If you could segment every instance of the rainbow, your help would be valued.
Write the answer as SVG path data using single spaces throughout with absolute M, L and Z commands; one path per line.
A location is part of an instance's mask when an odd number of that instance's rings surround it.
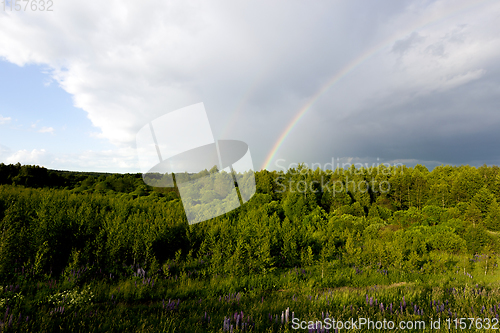
M 279 137 L 268 154 L 261 168 L 262 169 L 267 169 L 274 158 L 277 152 L 292 130 L 299 121 L 320 97 L 334 85 L 364 62 L 381 50 L 417 30 L 432 24 L 451 17 L 463 11 L 468 10 L 474 7 L 482 5 L 488 2 L 494 2 L 490 0 L 483 0 L 478 2 L 477 1 L 472 4 L 463 5 L 443 15 L 426 20 L 424 23 L 420 23 L 408 31 L 392 36 L 363 53 L 344 67 L 324 84 L 308 101 L 296 114 Z
M 311 107 L 329 88 L 367 59 L 374 53 L 374 51 L 370 51 L 362 56 L 356 59 L 342 69 L 336 74 L 317 92 L 313 96 L 299 111 L 291 121 L 279 137 L 272 148 L 265 161 L 261 169 L 265 169 L 269 167 L 269 165 L 273 159 L 279 149 L 291 131 L 295 126 L 298 122 L 306 113 Z

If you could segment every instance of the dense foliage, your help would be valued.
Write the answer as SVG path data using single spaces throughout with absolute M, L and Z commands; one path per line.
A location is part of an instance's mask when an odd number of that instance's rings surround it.
M 388 307 L 391 303 L 391 316 L 409 319 L 410 312 L 392 310 L 403 296 L 417 307 L 411 309 L 411 315 L 423 316 L 436 307 L 428 302 L 442 302 L 450 312 L 478 311 L 481 306 L 493 306 L 500 301 L 500 294 L 489 278 L 498 275 L 497 255 L 500 245 L 497 233 L 500 229 L 500 173 L 498 167 L 440 166 L 431 171 L 419 164 L 413 168 L 384 166 L 330 170 L 311 170 L 302 165 L 284 172 L 262 170 L 256 173 L 257 192 L 249 202 L 232 212 L 198 224 L 188 225 L 176 188 L 153 188 L 144 184 L 140 174 L 98 174 L 55 171 L 34 166 L 0 165 L 0 241 L 0 311 L 5 311 L 2 328 L 47 331 L 57 328 L 86 331 L 135 329 L 157 331 L 160 326 L 167 331 L 219 331 L 229 324 L 242 329 L 242 321 L 236 322 L 235 311 L 241 311 L 248 329 L 276 331 L 290 329 L 290 322 L 281 324 L 281 312 L 289 307 L 302 317 L 319 318 L 322 312 L 339 317 L 354 313 L 389 317 Z M 477 271 L 481 273 L 479 290 L 490 298 L 469 300 L 465 295 L 474 291 L 462 288 L 469 279 L 479 279 Z M 276 302 L 267 305 L 261 298 L 273 294 Z M 375 308 L 364 295 L 377 299 Z M 375 285 L 387 285 L 381 289 L 368 289 Z M 332 288 L 352 287 L 352 292 Z M 110 316 L 124 320 L 114 322 Z

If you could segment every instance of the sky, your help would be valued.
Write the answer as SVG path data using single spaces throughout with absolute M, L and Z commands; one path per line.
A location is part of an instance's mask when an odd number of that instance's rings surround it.
M 52 11 L 10 8 L 10 1 L 0 11 L 0 162 L 39 165 L 52 169 L 127 173 L 140 171 L 136 147 L 136 135 L 143 126 L 167 113 L 202 102 L 206 110 L 214 138 L 240 140 L 248 144 L 255 169 L 282 170 L 301 162 L 324 169 L 344 163 L 425 165 L 430 169 L 438 165 L 500 165 L 500 1 L 459 0 L 309 1 L 300 0 L 253 1 L 127 1 L 53 1 Z

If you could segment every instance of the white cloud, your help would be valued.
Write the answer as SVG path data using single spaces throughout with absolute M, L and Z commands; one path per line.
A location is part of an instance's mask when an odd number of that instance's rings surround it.
M 115 150 L 97 151 L 88 150 L 81 152 L 77 151 L 72 153 L 60 154 L 56 155 L 45 149 L 34 149 L 30 150 L 26 149 L 14 151 L 7 147 L 0 144 L 0 163 L 13 164 L 17 163 L 43 166 L 50 169 L 55 169 L 83 171 L 123 172 L 121 173 L 132 172 L 140 172 L 135 149 L 131 148 L 120 148 Z
M 0 115 L 0 125 L 6 124 L 10 123 L 11 119 L 11 117 L 4 117 Z
M 237 68 L 252 49 L 244 39 L 240 39 L 236 32 L 227 31 L 225 24 L 231 20 L 225 12 L 215 13 L 208 6 L 193 4 L 159 3 L 155 1 L 143 2 L 138 9 L 136 1 L 113 1 L 106 3 L 82 1 L 62 4 L 52 15 L 5 15 L 0 22 L 3 43 L 0 47 L 0 54 L 10 61 L 21 65 L 34 62 L 46 64 L 54 68 L 54 75 L 64 89 L 74 96 L 75 104 L 86 111 L 94 125 L 101 129 L 105 137 L 116 143 L 132 142 L 137 129 L 152 117 L 197 101 L 194 84 L 214 67 L 230 64 L 232 59 L 239 59 Z M 156 10 L 150 11 L 152 5 Z
M 45 126 L 43 127 L 39 130 L 37 131 L 40 133 L 47 133 L 54 134 L 54 128 L 50 127 L 45 127 Z
M 28 63 L 46 64 L 53 69 L 54 79 L 74 97 L 75 105 L 85 110 L 93 124 L 101 130 L 104 137 L 117 144 L 132 144 L 136 131 L 150 120 L 167 112 L 202 101 L 206 103 L 213 122 L 224 122 L 245 95 L 252 92 L 252 82 L 261 81 L 262 85 L 253 85 L 258 88 L 269 86 L 273 91 L 264 93 L 276 101 L 296 98 L 293 93 L 282 93 L 291 89 L 311 88 L 309 69 L 322 76 L 328 75 L 317 66 L 316 57 L 322 57 L 321 62 L 330 62 L 339 55 L 332 45 L 313 56 L 309 51 L 325 44 L 315 30 L 316 18 L 331 5 L 319 4 L 306 4 L 299 1 L 291 1 L 281 5 L 255 1 L 229 4 L 224 1 L 216 1 L 210 4 L 189 1 L 173 2 L 143 1 L 139 7 L 136 1 L 114 1 L 105 2 L 75 1 L 59 4 L 57 10 L 49 15 L 27 13 L 23 15 L 4 14 L 0 21 L 0 55 L 9 61 L 21 65 Z M 346 21 L 342 13 L 346 9 L 340 8 L 329 15 L 328 22 Z M 342 36 L 339 28 L 328 32 L 330 37 Z M 316 77 L 314 85 L 320 84 Z M 262 107 L 257 112 L 266 112 Z M 310 38 L 309 33 L 318 37 Z
M 405 53 L 415 45 L 423 41 L 424 37 L 420 36 L 417 32 L 413 32 L 411 35 L 403 39 L 399 40 L 395 42 L 392 48 L 392 52 L 402 55 Z
M 49 157 L 45 149 L 34 149 L 30 151 L 25 149 L 23 150 L 19 150 L 15 152 L 4 158 L 6 164 L 14 164 L 19 163 L 23 164 L 38 165 L 44 166 L 49 161 Z
M 125 148 L 120 148 L 115 150 L 97 151 L 88 150 L 83 152 L 77 152 L 70 154 L 59 155 L 59 156 L 53 158 L 50 165 L 51 165 L 55 168 L 70 170 L 101 171 L 106 172 L 140 172 L 137 156 L 135 149 L 129 147 Z

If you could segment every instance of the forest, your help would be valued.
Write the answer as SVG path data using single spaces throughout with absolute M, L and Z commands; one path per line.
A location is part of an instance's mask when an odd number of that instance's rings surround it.
M 0 164 L 0 331 L 5 332 L 279 332 L 336 332 L 346 328 L 338 325 L 360 318 L 371 318 L 373 325 L 358 326 L 354 331 L 391 331 L 390 322 L 401 329 L 402 322 L 409 331 L 436 331 L 438 319 L 442 331 L 498 329 L 500 306 L 500 205 L 500 168 L 496 166 L 439 166 L 430 171 L 424 166 L 378 166 L 329 170 L 311 169 L 303 164 L 285 171 L 255 171 L 256 193 L 247 203 L 229 213 L 189 226 L 177 188 L 152 187 L 145 184 L 141 174 L 117 174 L 59 171 L 36 166 Z

